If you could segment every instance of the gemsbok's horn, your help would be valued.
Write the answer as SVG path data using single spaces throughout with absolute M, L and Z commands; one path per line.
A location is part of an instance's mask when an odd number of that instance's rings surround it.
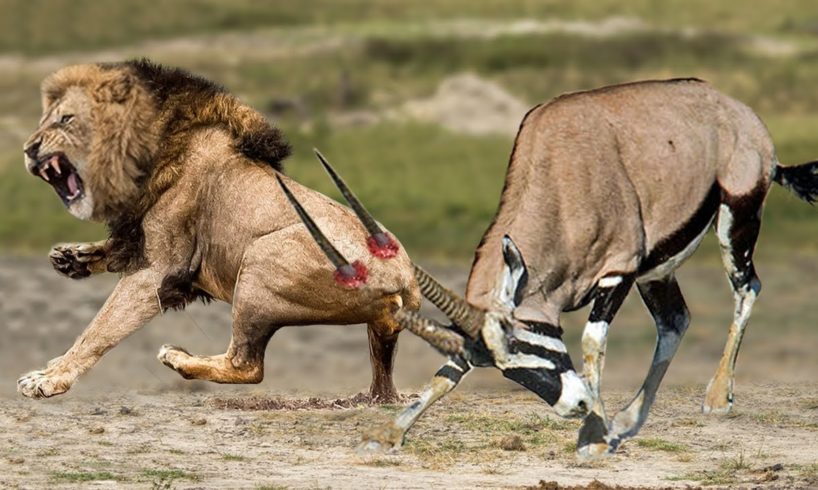
M 348 288 L 357 288 L 366 282 L 367 270 L 363 264 L 358 261 L 350 263 L 330 242 L 283 181 L 278 174 L 276 177 L 281 188 L 311 235 L 322 251 L 336 268 L 334 275 L 336 282 Z M 454 355 L 463 353 L 464 339 L 459 334 L 432 320 L 421 317 L 413 312 L 401 309 L 395 313 L 395 318 L 401 326 L 425 340 L 445 355 Z
M 471 338 L 477 338 L 484 322 L 485 312 L 472 306 L 458 295 L 442 285 L 423 269 L 413 264 L 415 275 L 423 295 Z M 368 243 L 370 251 L 378 257 L 385 257 L 373 251 L 373 242 L 378 248 L 382 242 L 391 244 L 389 249 L 397 253 L 398 247 L 397 243 L 386 233 L 381 228 L 327 160 L 318 150 L 314 149 L 316 155 L 328 174 L 360 220 L 371 235 Z

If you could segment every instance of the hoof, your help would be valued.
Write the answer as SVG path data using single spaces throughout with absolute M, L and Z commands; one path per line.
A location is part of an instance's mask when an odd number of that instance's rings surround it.
M 361 443 L 357 446 L 356 451 L 359 455 L 394 453 L 398 451 L 403 441 L 404 431 L 397 426 L 394 422 L 390 422 L 381 426 L 369 430 L 364 433 Z
M 580 459 L 585 460 L 594 460 L 603 457 L 610 456 L 615 451 L 615 447 L 610 447 L 608 443 L 591 443 L 577 448 L 577 454 Z
M 362 441 L 356 448 L 355 451 L 359 456 L 367 456 L 387 454 L 393 454 L 399 451 L 399 447 L 387 442 L 371 440 Z
M 49 259 L 54 269 L 60 274 L 73 279 L 82 279 L 88 277 L 92 274 L 91 264 L 98 262 L 104 259 L 104 250 L 96 245 L 81 243 L 74 244 L 60 244 L 53 247 L 49 254 Z
M 730 413 L 732 409 L 733 405 L 732 400 L 724 400 L 719 403 L 711 403 L 706 399 L 703 403 L 701 409 L 703 414 L 714 415 L 726 415 Z
M 714 378 L 709 383 L 706 392 L 705 398 L 702 404 L 702 413 L 716 415 L 727 415 L 732 409 L 733 403 L 732 386 L 732 382 L 724 382 Z
M 69 389 L 70 385 L 61 381 L 57 380 L 55 376 L 49 375 L 46 370 L 39 370 L 27 373 L 18 379 L 17 384 L 17 391 L 22 395 L 28 398 L 35 399 L 41 399 L 50 397 L 64 393 Z

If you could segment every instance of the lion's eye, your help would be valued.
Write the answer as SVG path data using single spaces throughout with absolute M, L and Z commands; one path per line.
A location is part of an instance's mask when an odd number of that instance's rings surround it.
M 75 115 L 68 114 L 61 116 L 60 123 L 62 124 L 66 124 L 73 120 L 74 116 Z

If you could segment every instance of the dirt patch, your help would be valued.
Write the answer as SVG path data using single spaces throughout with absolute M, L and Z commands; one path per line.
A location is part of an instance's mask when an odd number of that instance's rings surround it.
M 242 410 L 263 410 L 267 411 L 276 410 L 305 410 L 310 409 L 333 410 L 366 407 L 380 404 L 367 393 L 359 393 L 350 397 L 333 399 L 325 399 L 317 397 L 311 397 L 304 399 L 299 399 L 253 395 L 244 397 L 214 397 L 207 400 L 206 405 L 219 409 Z M 409 397 L 402 397 L 403 401 Z
M 309 402 L 327 409 L 269 410 L 214 410 L 205 394 L 160 395 L 120 394 L 97 395 L 93 400 L 55 399 L 42 402 L 0 398 L 0 488 L 72 488 L 104 485 L 122 488 L 516 488 L 603 489 L 712 487 L 717 488 L 806 488 L 818 485 L 818 413 L 800 408 L 805 400 L 818 398 L 818 385 L 742 386 L 742 404 L 730 417 L 709 417 L 697 413 L 703 386 L 663 389 L 649 421 L 638 438 L 625 443 L 613 457 L 591 462 L 577 461 L 573 451 L 579 423 L 557 418 L 546 405 L 524 390 L 454 394 L 431 409 L 411 431 L 403 448 L 396 454 L 357 455 L 355 449 L 364 431 L 395 416 L 399 407 L 358 405 L 344 409 L 336 408 L 334 396 Z M 605 397 L 609 409 L 619 408 L 631 395 L 620 391 Z M 514 436 L 522 442 L 522 450 L 504 450 L 497 442 Z
M 451 131 L 469 134 L 480 135 L 495 133 L 512 135 L 516 134 L 521 120 L 531 106 L 515 97 L 497 84 L 471 73 L 464 73 L 447 78 L 442 81 L 433 95 L 428 98 L 406 102 L 398 112 L 396 117 L 403 117 L 427 123 L 438 124 Z
M 638 487 L 614 485 L 608 485 L 595 479 L 586 485 L 561 485 L 555 481 L 548 481 L 540 480 L 539 484 L 535 486 L 526 487 L 526 490 L 655 490 L 660 487 Z M 672 487 L 665 487 L 665 489 L 669 489 Z

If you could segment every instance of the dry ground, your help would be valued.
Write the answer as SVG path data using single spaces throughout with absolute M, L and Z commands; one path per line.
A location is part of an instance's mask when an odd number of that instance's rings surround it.
M 21 399 L 14 392 L 14 381 L 21 372 L 40 367 L 67 348 L 110 291 L 114 278 L 101 277 L 79 282 L 59 279 L 41 259 L 0 258 L 0 487 L 45 488 L 96 486 L 144 488 L 315 488 L 524 487 L 555 481 L 563 485 L 587 485 L 596 479 L 610 485 L 677 487 L 704 485 L 776 488 L 818 486 L 818 369 L 815 286 L 809 286 L 818 266 L 811 257 L 790 257 L 772 267 L 761 264 L 760 273 L 765 285 L 739 363 L 735 413 L 725 419 L 697 414 L 705 384 L 717 362 L 732 308 L 726 282 L 718 268 L 702 262 L 684 267 L 679 276 L 693 313 L 693 323 L 643 433 L 610 459 L 585 465 L 572 455 L 577 423 L 556 419 L 547 406 L 487 369 L 474 374 L 457 393 L 423 417 L 400 454 L 362 457 L 353 451 L 363 429 L 394 414 L 398 407 L 320 408 L 367 388 L 369 373 L 364 328 L 314 327 L 285 329 L 272 340 L 267 357 L 267 377 L 261 386 L 233 387 L 183 381 L 155 360 L 155 351 L 164 342 L 178 343 L 197 353 L 222 352 L 229 336 L 229 309 L 224 305 L 200 306 L 159 318 L 112 351 L 64 397 L 38 402 Z M 605 391 L 610 408 L 621 406 L 641 381 L 652 349 L 653 328 L 638 299 L 631 297 L 615 323 L 607 360 Z M 416 393 L 441 362 L 441 357 L 408 334 L 402 339 L 397 364 L 397 385 L 405 394 Z M 297 410 L 243 411 L 219 408 L 214 399 L 241 401 L 252 395 L 283 398 L 303 407 Z M 567 316 L 565 326 L 573 355 L 585 311 Z M 462 289 L 463 270 L 435 269 L 450 284 Z

